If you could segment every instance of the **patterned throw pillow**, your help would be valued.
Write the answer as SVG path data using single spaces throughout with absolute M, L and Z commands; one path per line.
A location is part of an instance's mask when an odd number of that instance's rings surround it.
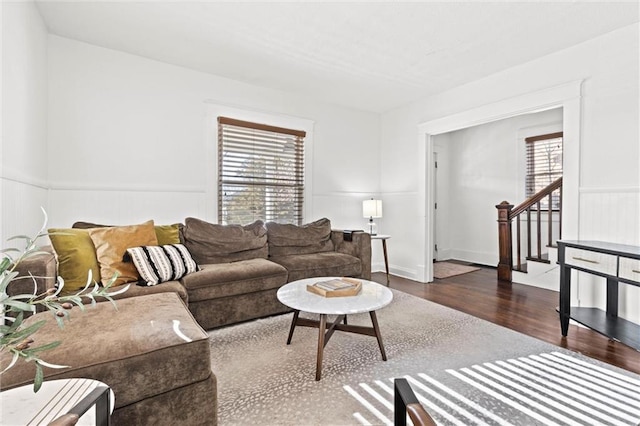
M 172 245 L 154 246 L 145 246 L 128 248 L 127 251 L 138 272 L 147 285 L 150 286 L 172 280 L 177 280 L 188 274 L 198 270 L 198 266 L 185 246 L 181 244 L 170 244 Z

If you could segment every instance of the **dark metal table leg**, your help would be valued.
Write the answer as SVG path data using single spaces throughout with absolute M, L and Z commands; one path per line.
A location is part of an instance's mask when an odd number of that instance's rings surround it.
M 571 267 L 561 266 L 560 269 L 560 283 L 559 312 L 561 327 L 561 335 L 567 337 L 570 318 L 571 284 Z

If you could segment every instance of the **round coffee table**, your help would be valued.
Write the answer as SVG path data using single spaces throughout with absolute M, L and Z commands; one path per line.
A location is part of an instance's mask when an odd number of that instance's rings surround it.
M 321 380 L 323 349 L 333 334 L 337 330 L 376 337 L 383 360 L 387 360 L 376 316 L 375 311 L 388 305 L 393 300 L 393 295 L 389 288 L 367 280 L 359 279 L 362 283 L 362 290 L 358 295 L 343 297 L 323 297 L 307 290 L 306 285 L 337 278 L 338 277 L 318 277 L 294 281 L 285 285 L 278 290 L 277 295 L 279 302 L 295 310 L 287 341 L 290 344 L 296 326 L 319 328 L 316 373 L 316 380 Z M 369 312 L 373 327 L 360 326 L 347 324 L 347 315 Z M 315 320 L 299 317 L 300 311 L 319 314 L 319 320 Z M 336 319 L 331 323 L 327 323 L 327 315 L 337 315 Z

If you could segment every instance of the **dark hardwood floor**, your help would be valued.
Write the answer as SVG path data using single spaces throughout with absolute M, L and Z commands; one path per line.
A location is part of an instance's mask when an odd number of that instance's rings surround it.
M 640 352 L 618 342 L 613 341 L 589 329 L 571 325 L 567 337 L 561 336 L 558 314 L 555 310 L 559 297 L 557 292 L 520 284 L 509 284 L 497 281 L 496 269 L 483 268 L 478 271 L 443 279 L 436 279 L 433 283 L 425 284 L 394 276 L 390 276 L 390 287 L 455 309 L 553 344 L 628 370 L 640 374 Z M 386 274 L 377 272 L 372 274 L 372 280 L 386 285 Z

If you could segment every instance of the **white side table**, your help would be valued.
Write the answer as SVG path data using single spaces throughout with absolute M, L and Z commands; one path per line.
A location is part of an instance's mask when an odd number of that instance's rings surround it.
M 39 391 L 34 393 L 32 384 L 0 392 L 0 425 L 47 425 L 68 412 L 73 408 L 88 401 L 83 399 L 96 390 L 97 400 L 88 402 L 90 408 L 95 404 L 95 409 L 89 409 L 78 420 L 78 425 L 110 425 L 110 415 L 114 408 L 115 399 L 112 390 L 102 382 L 89 379 L 62 379 L 58 380 L 44 381 Z
M 388 262 L 387 249 L 386 240 L 391 238 L 391 235 L 377 234 L 375 235 L 371 235 L 371 239 L 374 240 L 381 240 L 382 244 L 385 264 L 387 281 L 388 286 L 390 282 L 389 277 L 389 267 Z

